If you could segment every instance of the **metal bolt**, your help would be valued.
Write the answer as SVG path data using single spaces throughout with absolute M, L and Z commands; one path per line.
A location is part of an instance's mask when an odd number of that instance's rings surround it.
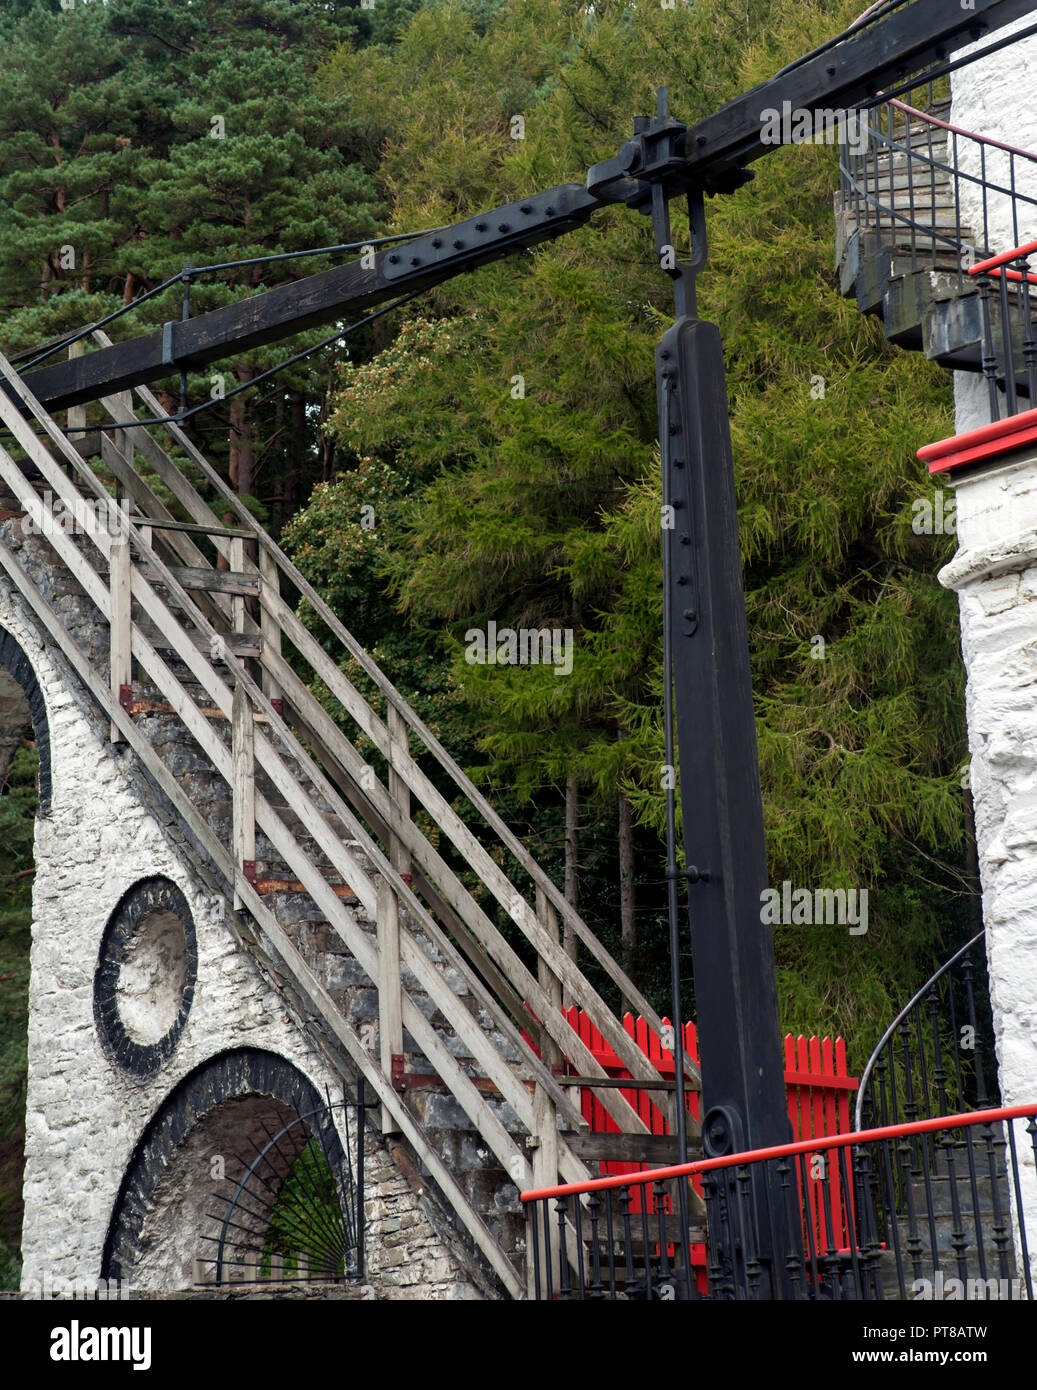
M 475 224 L 475 229 L 480 232 L 484 232 L 487 228 L 487 223 L 480 221 Z
M 442 244 L 442 238 L 437 237 L 432 240 L 432 246 L 437 249 L 441 248 Z
M 684 610 L 683 617 L 686 621 L 693 622 L 697 621 L 698 617 L 697 612 L 692 609 Z
M 519 209 L 523 215 L 529 215 L 533 209 L 528 205 L 524 205 Z
M 669 350 L 663 350 L 660 354 L 661 360 L 669 360 L 671 355 Z
M 680 425 L 676 423 L 671 423 L 669 426 L 669 433 L 672 437 L 680 432 Z
M 391 253 L 388 258 L 391 263 L 395 264 L 399 262 L 399 255 L 395 253 Z
M 416 266 L 420 264 L 420 259 L 416 256 L 410 257 L 410 265 Z
M 463 249 L 464 245 L 463 240 L 459 239 L 455 239 L 452 244 L 455 249 Z
M 499 232 L 505 233 L 510 230 L 510 225 L 507 223 L 501 223 L 498 228 Z

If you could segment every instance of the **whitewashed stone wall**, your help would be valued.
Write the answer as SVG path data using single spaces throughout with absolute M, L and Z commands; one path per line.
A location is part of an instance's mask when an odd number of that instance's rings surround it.
M 966 709 L 989 973 L 1002 1098 L 1008 1105 L 1037 1102 L 1037 451 L 1018 453 L 1005 464 L 956 483 L 958 553 L 939 578 L 958 593 L 963 653 L 967 674 Z M 953 75 L 951 123 L 1037 153 L 1037 38 L 1030 37 Z M 1037 237 L 1037 209 L 1025 208 L 1013 224 L 1008 198 L 989 196 L 991 250 L 997 253 Z M 961 434 L 991 422 L 987 385 L 978 374 L 955 374 L 956 432 Z M 1023 1166 L 1024 1214 L 1032 1252 L 1037 1231 L 1037 1179 L 1029 1137 L 1018 1124 L 1016 1138 Z M 981 191 L 965 184 L 961 197 L 963 224 L 981 227 Z M 1016 187 L 1037 198 L 1037 166 L 1016 160 Z M 1008 156 L 988 154 L 987 178 L 1008 184 Z M 961 168 L 979 175 L 978 151 L 959 144 Z M 1033 22 L 1033 15 L 1018 20 L 1017 30 Z
M 958 591 L 963 652 L 967 673 L 966 709 L 990 987 L 1003 1104 L 1037 1103 L 1037 451 L 1019 454 L 1008 464 L 956 484 L 959 551 L 940 573 L 941 582 Z M 1037 1233 L 1037 1180 L 1030 1141 L 1020 1122 L 1015 1136 L 1023 1166 L 1024 1216 L 1032 1250 Z
M 341 1081 L 288 1015 L 284 1002 L 234 941 L 219 900 L 205 893 L 151 811 L 137 797 L 131 776 L 133 754 L 100 738 L 20 599 L 0 576 L 0 624 L 18 643 L 33 667 L 46 704 L 52 749 L 52 805 L 49 815 L 37 818 L 29 1007 L 29 1065 L 24 1192 L 23 1289 L 97 1281 L 103 1248 L 121 1180 L 144 1128 L 177 1083 L 207 1059 L 230 1048 L 252 1047 L 275 1053 L 295 1066 L 322 1095 L 327 1085 L 333 1102 L 343 1099 Z M 119 899 L 138 879 L 161 874 L 180 886 L 191 908 L 197 937 L 198 964 L 192 1009 L 175 1052 L 155 1076 L 131 1076 L 106 1056 L 95 1026 L 93 988 L 103 930 Z M 479 1298 L 424 1210 L 377 1142 L 371 1146 L 369 1261 L 376 1296 Z

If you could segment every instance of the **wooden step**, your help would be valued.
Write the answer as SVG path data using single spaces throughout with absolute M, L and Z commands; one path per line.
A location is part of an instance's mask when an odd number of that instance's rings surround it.
M 263 639 L 258 636 L 237 633 L 233 634 L 218 634 L 223 643 L 225 651 L 237 657 L 259 657 L 263 650 Z M 139 630 L 157 650 L 176 651 L 172 636 L 161 633 L 150 623 L 137 623 Z M 189 631 L 185 629 L 184 634 L 194 647 L 215 662 L 221 659 L 211 654 L 209 639 L 196 631 Z
M 257 877 L 253 884 L 258 893 L 265 895 L 280 892 L 296 894 L 309 892 L 301 881 L 269 877 Z M 359 901 L 356 893 L 348 884 L 327 881 L 327 885 L 336 896 L 354 904 Z
M 676 1164 L 680 1161 L 676 1135 L 638 1134 L 608 1132 L 571 1135 L 567 1141 L 576 1156 L 586 1160 L 636 1162 L 660 1166 Z M 689 1162 L 702 1156 L 701 1143 L 688 1143 Z
M 631 1238 L 628 1247 L 635 1258 L 643 1257 L 645 1246 L 643 1219 L 642 1212 L 630 1212 Z M 627 1247 L 625 1225 L 618 1199 L 613 1196 L 613 1238 L 620 1261 Z M 667 1244 L 679 1246 L 681 1239 L 680 1219 L 677 1213 L 666 1213 L 662 1219 L 663 1231 Z M 648 1249 L 650 1253 L 658 1248 L 660 1229 L 660 1216 L 649 1211 L 647 1218 L 648 1222 Z M 606 1243 L 608 1238 L 604 1201 L 599 1209 L 598 1243 Z M 692 1224 L 690 1228 L 691 1243 L 705 1243 L 705 1226 Z M 585 1210 L 582 1216 L 582 1227 L 585 1240 L 590 1244 L 590 1226 L 588 1214 Z
M 258 596 L 261 591 L 261 581 L 259 577 L 236 572 L 171 564 L 166 567 L 176 580 L 186 589 L 246 596 Z M 161 582 L 161 578 L 153 566 L 141 565 L 141 573 L 151 583 Z
M 135 698 L 131 696 L 121 703 L 131 716 L 156 713 L 167 714 L 176 714 L 174 707 L 168 703 L 148 698 Z M 227 721 L 229 717 L 220 709 L 207 705 L 198 705 L 199 712 L 208 718 Z M 265 724 L 269 722 L 267 716 L 259 711 L 253 711 L 253 721 L 257 724 Z

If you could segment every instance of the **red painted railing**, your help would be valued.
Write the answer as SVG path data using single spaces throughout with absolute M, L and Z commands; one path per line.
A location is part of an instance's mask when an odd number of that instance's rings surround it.
M 813 1147 L 810 1142 L 799 1142 L 692 1161 L 686 1164 L 648 1169 L 632 1178 L 606 1177 L 522 1192 L 519 1197 L 523 1203 L 564 1197 L 636 1184 L 647 1187 L 657 1182 L 775 1159 L 811 1153 Z M 852 1132 L 826 1141 L 825 1147 L 832 1149 L 845 1148 L 902 1137 L 997 1123 L 1037 1115 L 1037 1105 L 1032 1103 L 967 1112 Z
M 858 1084 L 857 1078 L 848 1075 L 844 1039 L 785 1036 L 785 1076 L 789 1116 L 794 1140 L 849 1132 L 852 1128 L 852 1095 Z M 620 1079 L 630 1074 L 584 1012 L 573 1007 L 568 1010 L 568 1021 L 610 1076 Z M 622 1025 L 664 1078 L 674 1076 L 673 1056 L 643 1018 L 625 1014 Z M 655 1135 L 670 1132 L 666 1117 L 652 1093 L 633 1088 L 621 1092 Z M 615 1132 L 617 1127 L 609 1114 L 589 1090 L 584 1089 L 580 1105 L 592 1132 Z M 684 1028 L 686 1055 L 698 1064 L 699 1058 L 696 1024 L 689 1022 Z M 606 1161 L 602 1166 L 602 1173 L 615 1174 L 640 1171 L 644 1165 Z M 687 1093 L 687 1109 L 696 1119 L 700 1118 L 698 1092 Z M 669 1027 L 669 1019 L 663 1019 L 664 1028 Z
M 844 1039 L 785 1036 L 785 1075 L 788 1110 L 794 1141 L 851 1132 L 852 1128 L 852 1095 L 858 1084 L 857 1078 L 848 1075 Z M 570 1024 L 610 1076 L 621 1079 L 630 1073 L 584 1012 L 573 1007 L 567 1011 Z M 625 1014 L 622 1025 L 664 1078 L 674 1077 L 673 1055 L 643 1018 Z M 670 1133 L 668 1119 L 657 1098 L 658 1093 L 633 1088 L 621 1092 L 654 1135 Z M 618 1132 L 617 1125 L 590 1089 L 583 1089 L 580 1108 L 593 1133 Z M 809 1172 L 810 1202 L 820 1229 L 826 1225 L 822 1178 Z M 604 1159 L 599 1166 L 603 1176 L 619 1176 L 644 1172 L 646 1164 Z M 699 1058 L 696 1024 L 690 1022 L 684 1027 L 686 1056 L 697 1063 Z M 700 1118 L 699 1092 L 687 1092 L 687 1108 L 696 1120 Z M 692 1262 L 701 1268 L 705 1263 L 705 1245 L 692 1246 Z M 640 1213 L 643 1189 L 639 1185 L 632 1194 L 631 1214 Z M 850 1242 L 847 1229 L 832 1232 L 838 1249 Z M 693 1185 L 701 1197 L 701 1180 L 695 1176 Z M 843 1204 L 838 1201 L 831 1209 L 842 1214 Z M 664 1029 L 669 1028 L 669 1019 L 662 1019 Z M 648 1192 L 649 1210 L 653 1210 L 651 1196 Z

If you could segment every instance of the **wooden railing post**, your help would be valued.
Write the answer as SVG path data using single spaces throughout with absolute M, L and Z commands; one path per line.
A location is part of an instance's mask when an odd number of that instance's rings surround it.
M 392 865 L 409 885 L 411 880 L 412 864 L 411 855 L 404 838 L 399 832 L 404 822 L 409 822 L 411 813 L 410 792 L 407 783 L 394 767 L 397 751 L 406 756 L 409 748 L 406 722 L 394 705 L 389 704 L 387 722 L 390 743 L 389 752 L 389 790 L 392 803 L 392 830 L 389 859 Z
M 261 580 L 260 609 L 260 625 L 263 644 L 263 656 L 261 664 L 261 682 L 263 693 L 273 703 L 283 701 L 283 691 L 266 664 L 267 654 L 272 660 L 280 661 L 282 653 L 282 632 L 274 611 L 274 603 L 279 595 L 279 576 L 275 558 L 261 544 L 258 557 Z M 280 705 L 274 705 L 280 710 Z
M 131 555 L 129 540 L 119 537 L 112 542 L 109 559 L 110 612 L 110 680 L 114 701 L 125 704 L 127 694 L 132 692 L 131 619 Z M 111 742 L 118 743 L 122 737 L 117 725 L 113 720 L 110 727 Z
M 235 688 L 232 707 L 232 834 L 235 874 L 241 873 L 247 878 L 254 877 L 256 855 L 254 726 L 251 705 L 243 686 L 239 683 Z M 243 905 L 235 881 L 234 906 L 236 910 Z
M 243 537 L 236 536 L 230 539 L 229 552 L 230 570 L 234 573 L 241 574 L 244 570 L 245 544 Z M 232 598 L 232 630 L 238 634 L 244 634 L 245 626 L 245 596 L 235 594 Z
M 532 1160 L 534 1188 L 556 1186 L 559 1182 L 557 1108 L 553 1099 L 538 1081 L 534 1090 L 533 1111 Z M 562 983 L 545 960 L 541 957 L 538 961 L 538 978 L 553 1007 L 562 1011 Z M 556 941 L 558 937 L 557 914 L 542 889 L 536 889 L 536 914 L 541 925 Z M 553 1286 L 558 1287 L 558 1246 L 556 1222 L 550 1223 L 550 1245 L 545 1247 L 544 1231 L 539 1231 L 539 1246 L 542 1262 L 551 1261 Z M 533 1270 L 533 1241 L 531 1223 L 537 1219 L 538 1203 L 529 1203 L 527 1210 L 526 1250 L 527 1254 L 527 1296 L 534 1297 Z M 562 1051 L 543 1027 L 540 1031 L 541 1058 L 546 1066 L 561 1071 Z M 541 1279 L 543 1284 L 544 1272 L 542 1268 Z
M 400 935 L 398 898 L 392 885 L 379 874 L 376 886 L 376 898 L 378 953 L 378 980 L 379 1040 L 380 1061 L 383 1073 L 391 1077 L 402 1068 L 403 1049 L 402 994 L 400 966 Z M 386 1108 L 381 1106 L 381 1123 L 383 1135 L 393 1133 L 399 1129 Z
M 70 407 L 67 412 L 66 428 L 71 437 L 71 442 L 75 445 L 81 444 L 83 440 L 83 435 L 81 431 L 85 429 L 87 422 L 87 412 L 85 404 Z M 85 342 L 81 340 L 70 345 L 68 355 L 70 360 L 83 356 L 86 350 Z M 66 474 L 71 474 L 71 466 L 66 464 L 65 468 Z

